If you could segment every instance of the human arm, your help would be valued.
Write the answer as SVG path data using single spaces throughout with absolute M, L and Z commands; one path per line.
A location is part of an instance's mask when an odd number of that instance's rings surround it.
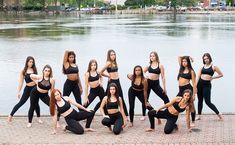
M 23 84 L 24 77 L 23 70 L 20 72 L 19 78 L 19 82 L 18 91 L 18 95 L 17 93 L 18 98 L 20 98 L 20 94 Z
M 73 105 L 82 110 L 90 112 L 90 110 L 89 110 L 78 103 L 74 100 L 69 97 L 68 98 L 67 96 L 63 98 L 68 101 Z
M 67 49 L 64 54 L 63 63 L 64 68 L 67 68 L 69 66 L 68 59 L 68 55 L 69 51 Z
M 57 130 L 56 132 L 57 126 L 57 110 L 55 106 L 55 111 L 53 112 L 55 112 L 53 116 L 52 117 L 52 126 L 53 130 L 51 134 L 56 134 Z
M 102 101 L 100 107 L 100 111 L 103 117 L 105 117 L 109 118 L 110 117 L 106 115 L 104 111 L 104 108 L 107 103 L 107 96 L 105 96 Z
M 147 79 L 144 79 L 143 85 L 144 87 L 144 100 L 146 108 L 148 105 L 148 98 L 146 97 L 148 97 L 147 93 L 148 87 Z
M 216 79 L 223 77 L 223 73 L 222 72 L 219 68 L 220 67 L 214 66 L 214 70 L 218 75 L 215 76 L 211 78 L 211 80 Z
M 50 79 L 51 87 L 50 91 L 54 90 L 55 86 L 55 79 L 51 78 L 53 79 Z
M 127 78 L 132 81 L 133 77 L 133 75 L 131 74 L 127 74 Z
M 85 77 L 85 93 L 84 100 L 84 104 L 85 106 L 88 102 L 89 104 L 88 96 L 88 92 L 89 86 L 88 82 L 89 72 L 86 72 Z
M 163 93 L 167 94 L 166 87 L 165 74 L 164 66 L 162 65 L 160 65 L 161 75 L 163 86 Z
M 189 107 L 186 107 L 186 120 L 188 131 L 191 132 L 190 121 L 190 111 Z
M 101 69 L 100 74 L 105 77 L 109 77 L 108 78 L 110 77 L 109 74 L 103 72 L 109 67 L 107 66 L 111 65 L 111 62 L 109 61 L 107 62 L 106 62 L 105 66 Z
M 178 101 L 179 97 L 176 97 L 169 102 L 165 104 L 155 111 L 159 112 L 158 111 L 163 109 L 166 108 L 170 107 L 172 104 L 176 102 L 177 99 Z
M 191 73 L 192 79 L 193 93 L 193 100 L 195 100 L 195 96 L 197 92 L 197 88 L 196 79 L 196 75 L 194 71 L 192 69 Z

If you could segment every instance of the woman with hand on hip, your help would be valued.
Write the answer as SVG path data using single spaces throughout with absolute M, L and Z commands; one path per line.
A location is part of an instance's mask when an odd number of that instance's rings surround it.
M 219 112 L 215 105 L 211 103 L 211 86 L 212 88 L 211 82 L 212 80 L 217 79 L 223 77 L 223 73 L 221 71 L 218 66 L 214 66 L 212 63 L 212 59 L 210 54 L 209 53 L 205 53 L 202 58 L 204 66 L 201 68 L 198 74 L 197 92 L 198 98 L 198 116 L 197 120 L 200 120 L 203 106 L 203 99 L 205 99 L 205 102 L 210 109 L 211 109 L 216 113 L 220 120 L 222 120 L 223 119 L 221 114 Z M 216 71 L 217 75 L 218 76 L 213 76 Z
M 18 97 L 20 100 L 14 107 L 11 112 L 8 118 L 8 122 L 11 122 L 12 120 L 12 118 L 15 113 L 21 106 L 25 104 L 25 103 L 28 99 L 30 97 L 30 93 L 32 89 L 36 86 L 36 84 L 30 77 L 31 74 L 37 74 L 37 70 L 35 62 L 35 60 L 32 56 L 28 56 L 26 59 L 25 65 L 24 69 L 20 72 L 19 80 L 18 93 Z M 42 123 L 42 122 L 40 118 L 40 109 L 38 103 L 36 107 L 35 106 L 35 111 L 37 115 L 39 124 L 40 123 Z M 25 79 L 26 85 L 23 92 L 22 97 L 20 93 L 23 85 L 23 82 Z
M 108 49 L 107 56 L 106 65 L 104 67 L 101 71 L 101 73 L 104 77 L 108 77 L 108 82 L 106 92 L 107 95 L 108 89 L 109 84 L 114 83 L 117 85 L 118 89 L 118 93 L 121 98 L 122 98 L 124 110 L 126 116 L 128 116 L 128 113 L 125 101 L 124 102 L 124 98 L 121 86 L 119 78 L 118 67 L 116 59 L 116 54 L 114 50 L 110 49 L 109 51 Z M 107 72 L 108 73 L 104 73 L 105 69 Z

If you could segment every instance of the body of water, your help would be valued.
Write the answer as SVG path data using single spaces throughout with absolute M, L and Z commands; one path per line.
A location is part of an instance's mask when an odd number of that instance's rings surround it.
M 119 68 L 120 79 L 126 103 L 129 107 L 127 93 L 131 83 L 126 76 L 128 73 L 132 73 L 135 65 L 147 66 L 149 62 L 149 55 L 151 51 L 157 51 L 159 55 L 161 64 L 165 66 L 166 84 L 168 95 L 171 100 L 178 92 L 178 87 L 177 76 L 179 67 L 177 57 L 180 55 L 189 55 L 193 57 L 195 61 L 192 65 L 197 73 L 202 64 L 202 58 L 203 53 L 208 52 L 212 55 L 214 64 L 218 66 L 224 74 L 223 78 L 212 81 L 212 101 L 222 113 L 235 111 L 234 102 L 235 100 L 233 91 L 235 88 L 233 83 L 234 81 L 235 68 L 233 68 L 235 61 L 234 55 L 235 37 L 235 15 L 178 15 L 175 21 L 171 15 L 85 15 L 81 16 L 42 17 L 38 16 L 18 17 L 4 16 L 0 16 L 0 65 L 1 69 L 0 74 L 0 115 L 5 115 L 9 114 L 14 105 L 19 101 L 17 97 L 17 91 L 19 72 L 23 69 L 26 57 L 30 55 L 35 57 L 38 70 L 40 74 L 44 64 L 51 64 L 56 82 L 56 88 L 63 89 L 63 84 L 66 80 L 66 76 L 62 74 L 62 63 L 65 50 L 74 50 L 77 55 L 77 63 L 79 67 L 84 92 L 85 86 L 84 76 L 90 59 L 97 59 L 99 68 L 105 65 L 107 51 L 111 48 L 115 50 L 117 54 L 117 60 Z M 160 107 L 164 102 L 152 92 L 150 98 L 150 103 L 156 108 Z M 18 110 L 17 114 L 28 114 L 29 99 L 26 104 Z M 49 108 L 40 101 L 42 114 L 49 114 Z M 135 113 L 141 113 L 141 105 L 137 98 Z M 212 113 L 212 111 L 204 104 L 203 112 Z M 98 100 L 98 97 L 90 107 L 91 109 Z M 104 79 L 104 87 L 106 90 L 106 79 Z M 197 98 L 195 104 L 197 107 Z

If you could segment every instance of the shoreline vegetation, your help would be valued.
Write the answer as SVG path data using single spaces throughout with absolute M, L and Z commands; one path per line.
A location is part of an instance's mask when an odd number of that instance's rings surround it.
M 0 11 L 0 15 L 81 15 L 86 14 L 90 15 L 95 14 L 101 14 L 105 15 L 114 14 L 157 14 L 155 15 L 162 14 L 174 14 L 174 12 L 172 11 L 160 11 L 153 9 L 132 9 L 128 10 L 116 10 L 118 11 L 112 10 L 99 10 L 81 11 L 74 11 L 70 12 L 62 11 Z M 201 10 L 199 11 L 177 11 L 176 14 L 235 14 L 235 10 L 226 11 L 214 10 Z

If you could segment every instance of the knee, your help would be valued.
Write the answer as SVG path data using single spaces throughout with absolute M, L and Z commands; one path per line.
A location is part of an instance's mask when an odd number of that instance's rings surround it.
M 113 133 L 116 135 L 119 135 L 122 129 L 113 129 Z
M 156 113 L 156 111 L 154 110 L 150 110 L 148 113 L 149 118 L 150 116 L 154 116 Z
M 173 130 L 169 128 L 165 128 L 164 131 L 165 134 L 170 134 L 172 131 Z
M 82 127 L 81 129 L 74 131 L 74 133 L 79 135 L 84 134 L 84 129 Z
M 103 125 L 108 126 L 110 121 L 109 118 L 104 118 L 102 121 L 102 123 Z

